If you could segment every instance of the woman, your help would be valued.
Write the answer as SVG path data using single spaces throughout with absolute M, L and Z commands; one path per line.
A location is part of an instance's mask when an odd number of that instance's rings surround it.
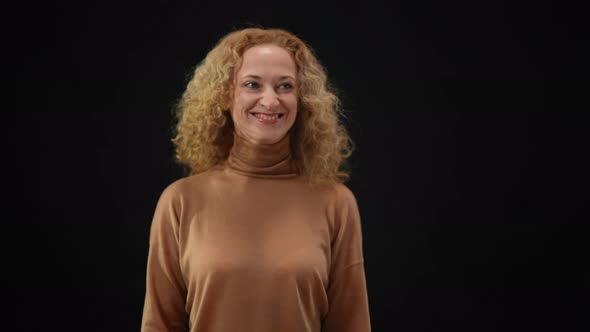
M 283 30 L 251 28 L 233 32 L 221 39 L 197 68 L 179 103 L 175 142 L 178 161 L 190 169 L 190 175 L 171 184 L 161 193 L 152 222 L 147 270 L 147 285 L 141 331 L 272 332 L 323 332 L 371 331 L 363 258 L 360 216 L 353 193 L 342 183 L 348 176 L 341 166 L 350 154 L 350 140 L 338 117 L 338 99 L 328 88 L 325 72 L 307 45 L 293 34 Z

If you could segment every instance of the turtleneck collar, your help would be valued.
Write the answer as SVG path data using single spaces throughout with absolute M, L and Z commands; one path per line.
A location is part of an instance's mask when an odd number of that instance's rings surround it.
M 284 138 L 277 142 L 272 144 L 256 144 L 251 142 L 240 136 L 234 130 L 234 141 L 227 160 L 228 167 L 234 171 L 240 174 L 253 177 L 261 177 L 266 178 L 270 177 L 275 178 L 293 177 L 297 175 L 292 159 L 290 144 L 290 134 L 288 133 Z

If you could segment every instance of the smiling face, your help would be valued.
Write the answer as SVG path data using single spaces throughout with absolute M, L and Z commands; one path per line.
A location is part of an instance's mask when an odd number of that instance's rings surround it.
M 255 46 L 245 51 L 242 57 L 241 65 L 235 74 L 233 99 L 231 105 L 231 114 L 237 134 L 255 144 L 271 144 L 280 141 L 288 132 L 296 120 L 298 102 L 296 81 L 297 71 L 295 63 L 288 51 L 278 46 L 270 44 L 264 44 Z

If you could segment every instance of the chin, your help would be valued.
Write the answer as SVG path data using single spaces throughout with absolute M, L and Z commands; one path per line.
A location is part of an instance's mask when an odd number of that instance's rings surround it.
M 282 138 L 283 140 L 284 136 L 288 133 L 283 133 L 285 134 L 277 135 L 273 135 L 271 136 L 267 135 L 263 136 L 259 136 L 255 138 L 257 142 L 258 142 L 261 144 L 273 144 L 279 142 Z

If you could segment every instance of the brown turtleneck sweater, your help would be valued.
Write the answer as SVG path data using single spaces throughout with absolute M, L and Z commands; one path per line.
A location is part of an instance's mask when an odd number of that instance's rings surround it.
M 370 332 L 370 321 L 363 258 L 360 214 L 354 196 L 346 186 L 338 183 L 323 189 L 310 186 L 292 168 L 288 134 L 281 142 L 270 145 L 254 145 L 234 134 L 234 144 L 227 161 L 205 172 L 175 181 L 162 192 L 152 221 L 147 268 L 147 284 L 141 331 L 146 332 L 181 331 L 206 332 Z

